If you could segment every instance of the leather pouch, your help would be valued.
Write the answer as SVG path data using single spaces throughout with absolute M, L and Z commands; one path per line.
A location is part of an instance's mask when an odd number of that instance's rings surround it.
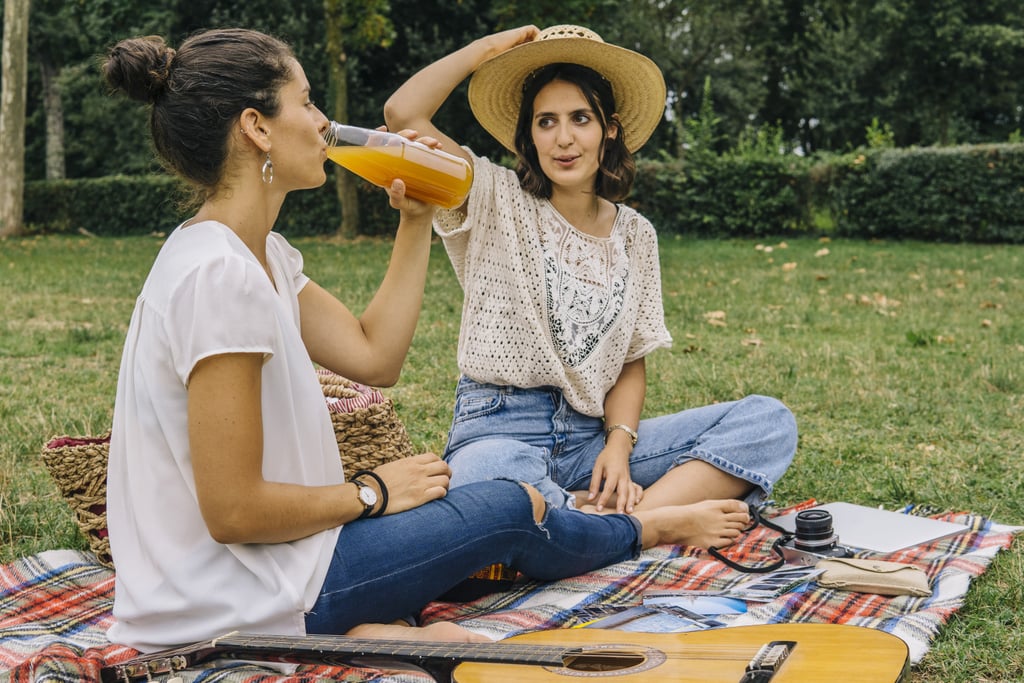
M 870 593 L 889 596 L 906 595 L 925 597 L 932 595 L 926 572 L 914 565 L 862 558 L 828 558 L 819 561 L 815 567 L 826 570 L 816 578 L 817 583 L 823 587 L 841 590 Z

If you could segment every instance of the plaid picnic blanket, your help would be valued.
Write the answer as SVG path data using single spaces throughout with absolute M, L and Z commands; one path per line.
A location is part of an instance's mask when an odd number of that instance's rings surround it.
M 113 572 L 97 563 L 90 553 L 63 550 L 45 552 L 0 567 L 0 679 L 17 683 L 63 681 L 98 681 L 101 666 L 130 659 L 137 652 L 108 642 L 104 633 L 112 622 Z M 896 553 L 871 557 L 917 565 L 928 573 L 934 593 L 928 598 L 890 597 L 825 589 L 811 583 L 805 591 L 788 593 L 736 616 L 730 625 L 794 622 L 843 623 L 880 629 L 897 635 L 909 645 L 912 664 L 923 658 L 939 629 L 962 604 L 972 579 L 983 573 L 999 550 L 1009 547 L 1017 530 L 968 513 L 940 515 L 936 518 L 968 525 L 968 532 Z M 434 602 L 421 613 L 424 623 L 451 619 L 477 632 L 501 638 L 529 631 L 573 626 L 577 608 L 594 604 L 639 605 L 642 591 L 656 589 L 725 589 L 748 578 L 699 550 L 680 546 L 661 546 L 644 552 L 639 558 L 581 576 L 550 583 L 519 581 L 508 591 L 463 604 Z M 304 683 L 316 681 L 423 683 L 432 679 L 417 671 L 408 669 L 300 666 L 289 674 L 252 664 L 232 663 L 210 669 L 181 672 L 181 680 L 226 683 Z M 778 535 L 760 526 L 728 550 L 728 557 L 747 565 L 770 560 L 770 545 Z M 781 512 L 790 512 L 815 504 L 810 501 Z

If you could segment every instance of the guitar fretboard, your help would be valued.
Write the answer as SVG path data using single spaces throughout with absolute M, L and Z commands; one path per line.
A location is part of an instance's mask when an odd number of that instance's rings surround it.
M 517 645 L 510 643 L 466 643 L 365 639 L 342 636 L 268 636 L 252 634 L 230 634 L 213 640 L 212 645 L 217 649 L 237 651 L 243 655 L 246 651 L 286 655 L 302 652 L 313 654 L 329 654 L 347 656 L 382 656 L 409 659 L 439 659 L 463 661 L 518 663 L 553 666 L 561 666 L 567 656 L 580 652 L 580 648 L 530 645 Z

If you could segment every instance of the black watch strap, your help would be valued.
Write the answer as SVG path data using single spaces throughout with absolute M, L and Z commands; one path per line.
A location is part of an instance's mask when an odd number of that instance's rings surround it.
M 380 476 L 371 470 L 360 470 L 352 476 L 352 481 L 358 481 L 361 477 L 366 476 L 373 478 L 378 485 L 380 491 L 379 496 L 380 506 L 376 513 L 365 515 L 368 517 L 373 518 L 382 516 L 386 511 L 389 499 L 388 490 L 384 482 Z

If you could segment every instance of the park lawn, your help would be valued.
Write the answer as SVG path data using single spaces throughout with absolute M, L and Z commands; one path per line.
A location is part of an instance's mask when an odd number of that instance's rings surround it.
M 1024 247 L 797 239 L 711 241 L 664 237 L 661 244 L 666 321 L 676 343 L 650 356 L 647 416 L 758 392 L 782 398 L 796 414 L 802 435 L 795 464 L 775 492 L 781 506 L 810 498 L 894 507 L 915 503 L 985 515 L 1003 523 L 1024 524 L 1024 429 Z M 99 434 L 109 427 L 122 340 L 136 295 L 161 242 L 161 237 L 101 238 L 44 235 L 0 242 L 0 562 L 55 547 L 87 547 L 38 457 L 41 444 L 53 434 Z M 1024 553 L 1018 540 L 972 587 L 966 605 L 941 632 L 932 651 L 909 677 L 915 683 L 1024 680 Z M 424 310 L 402 380 L 388 392 L 419 449 L 440 451 L 448 426 L 462 296 L 440 243 L 434 245 Z M 305 256 L 306 272 L 358 311 L 368 301 L 388 261 L 390 243 L 381 239 L 339 243 L 317 238 L 295 238 Z

